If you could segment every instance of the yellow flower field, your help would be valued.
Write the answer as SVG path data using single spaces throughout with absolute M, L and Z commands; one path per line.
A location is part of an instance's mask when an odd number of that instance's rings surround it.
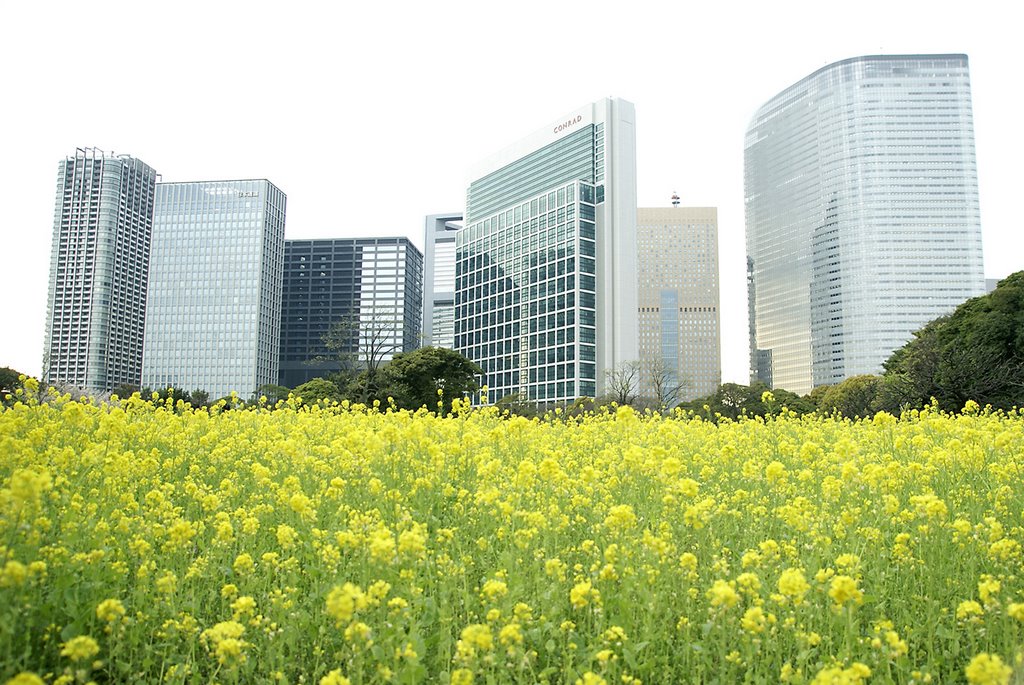
M 146 682 L 419 683 L 1007 683 L 1023 674 L 1024 417 L 968 410 L 960 417 L 926 411 L 859 422 L 787 415 L 716 425 L 699 417 L 639 415 L 626 408 L 585 418 L 503 419 L 491 408 L 451 416 L 333 407 L 232 410 L 156 406 L 136 398 L 99 406 L 68 400 L 16 403 L 0 412 L 0 683 Z

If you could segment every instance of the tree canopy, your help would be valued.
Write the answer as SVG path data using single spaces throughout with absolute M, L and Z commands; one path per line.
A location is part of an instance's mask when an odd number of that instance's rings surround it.
M 897 397 L 902 404 L 921 405 L 934 397 L 942 409 L 953 411 L 960 410 L 968 400 L 1002 409 L 1024 405 L 1024 270 L 1002 280 L 993 292 L 967 301 L 948 316 L 936 319 L 914 334 L 914 338 L 891 356 L 885 363 L 886 376 L 891 378 Z
M 399 407 L 414 409 L 424 406 L 435 411 L 441 402 L 441 413 L 450 413 L 453 399 L 462 397 L 479 389 L 475 378 L 483 372 L 479 366 L 454 350 L 436 347 L 423 347 L 409 352 L 396 354 L 390 362 L 380 370 L 381 392 L 386 391 Z
M 306 404 L 313 404 L 322 400 L 341 401 L 342 395 L 337 385 L 333 382 L 325 378 L 314 378 L 296 387 L 292 392 L 293 395 L 300 398 Z

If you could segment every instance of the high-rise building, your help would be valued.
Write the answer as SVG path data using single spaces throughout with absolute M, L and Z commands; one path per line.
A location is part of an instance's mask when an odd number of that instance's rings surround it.
M 561 118 L 483 162 L 471 175 L 463 230 L 456 232 L 455 349 L 480 365 L 492 400 L 513 394 L 537 402 L 559 402 L 602 393 L 605 371 L 637 358 L 635 115 L 632 103 L 610 97 L 585 106 Z
M 884 361 L 926 323 L 951 311 L 965 300 L 985 292 L 968 60 L 965 55 L 861 56 L 826 66 L 783 91 L 759 109 L 747 130 L 745 145 L 745 185 L 747 249 L 751 264 L 755 336 L 752 364 L 771 365 L 759 375 L 770 378 L 774 386 L 800 393 L 859 374 L 878 373 Z
M 109 155 L 95 148 L 83 148 L 59 164 L 48 296 L 43 377 L 50 384 L 70 384 L 83 389 L 102 391 L 139 383 L 141 373 L 156 172 L 145 163 L 126 155 Z
M 670 404 L 714 394 L 721 383 L 718 240 L 717 209 L 713 207 L 671 207 L 667 208 L 638 208 L 637 213 L 638 334 L 641 394 Z
M 452 349 L 454 345 L 455 258 L 456 245 L 455 233 L 462 228 L 462 213 L 428 215 L 425 220 L 425 237 L 423 304 L 423 335 L 422 344 Z
M 395 353 L 410 351 L 420 347 L 422 300 L 423 255 L 406 237 L 345 239 L 285 240 L 285 264 L 280 347 L 281 362 L 280 384 L 291 389 L 315 377 L 323 377 L 341 370 L 342 356 L 356 369 L 390 360 Z M 334 325 L 339 342 L 351 337 L 350 344 L 343 349 L 329 350 L 323 338 Z
M 281 303 L 286 205 L 286 194 L 265 179 L 171 183 L 157 183 L 142 385 L 154 388 L 176 387 L 205 390 L 214 399 L 234 391 L 246 398 L 263 385 L 278 383 Z

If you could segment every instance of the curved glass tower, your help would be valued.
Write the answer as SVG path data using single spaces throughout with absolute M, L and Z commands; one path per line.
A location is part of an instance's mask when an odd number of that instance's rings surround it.
M 779 94 L 759 109 L 748 128 L 745 143 L 745 206 L 752 314 L 752 359 L 771 360 L 751 380 L 770 378 L 773 386 L 800 393 L 859 374 L 878 373 L 883 362 L 924 324 L 951 311 L 967 299 L 984 293 L 980 216 L 967 55 L 860 56 L 824 67 Z

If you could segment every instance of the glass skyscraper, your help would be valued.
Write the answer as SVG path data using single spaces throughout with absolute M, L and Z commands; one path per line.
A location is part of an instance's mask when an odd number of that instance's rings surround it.
M 883 362 L 919 328 L 984 290 L 980 220 L 968 62 L 966 55 L 861 56 L 826 66 L 783 91 L 759 109 L 747 130 L 745 145 L 745 193 L 747 242 L 753 310 L 752 365 L 769 365 L 756 375 L 771 379 L 774 386 L 800 393 L 859 374 L 878 373 Z
M 176 387 L 205 390 L 214 399 L 235 391 L 245 399 L 264 384 L 277 384 L 279 371 L 280 327 L 286 195 L 266 179 L 157 184 L 142 385 L 154 388 Z
M 138 385 L 141 374 L 156 172 L 144 163 L 127 155 L 111 156 L 96 148 L 83 148 L 59 164 L 48 295 L 43 378 L 49 384 L 67 384 L 94 391 L 109 391 L 121 385 Z
M 474 170 L 468 190 L 464 229 L 456 233 L 455 310 L 455 349 L 481 366 L 491 401 L 510 395 L 542 403 L 561 402 L 601 394 L 605 371 L 637 357 L 635 118 L 633 104 L 610 97 L 578 109 L 492 157 Z
M 459 213 L 428 215 L 425 219 L 424 287 L 423 299 L 423 344 L 450 349 L 454 348 L 454 322 L 456 234 L 462 227 L 463 216 Z
M 323 377 L 340 370 L 339 352 L 350 354 L 355 365 L 366 366 L 368 352 L 379 362 L 390 360 L 395 353 L 412 351 L 420 346 L 422 302 L 423 255 L 407 238 L 383 238 L 286 240 L 280 352 L 281 358 L 280 384 L 292 388 L 316 377 Z M 353 338 L 350 350 L 330 351 L 324 344 L 323 337 L 335 323 Z

